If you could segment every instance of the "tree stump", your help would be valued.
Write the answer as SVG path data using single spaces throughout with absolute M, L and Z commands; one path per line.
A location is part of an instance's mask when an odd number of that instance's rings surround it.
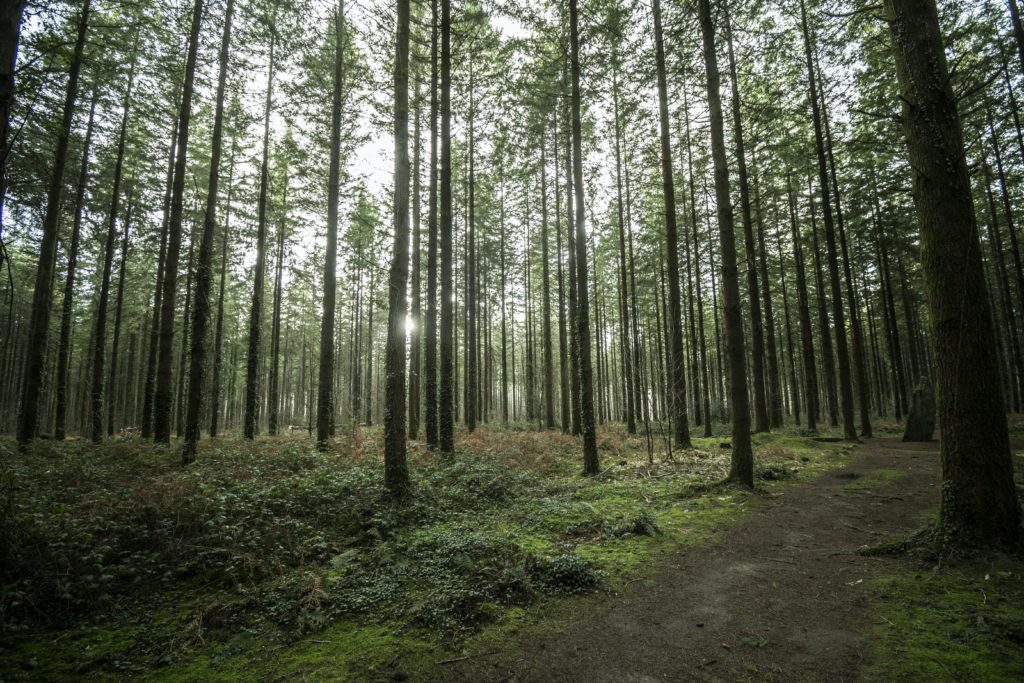
M 933 440 L 936 419 L 935 415 L 936 409 L 935 404 L 934 391 L 930 383 L 924 382 L 915 388 L 903 438 L 903 442 L 929 442 Z

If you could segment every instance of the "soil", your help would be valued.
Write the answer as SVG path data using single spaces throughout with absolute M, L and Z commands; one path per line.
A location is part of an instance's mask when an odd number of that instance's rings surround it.
M 553 625 L 510 641 L 501 652 L 474 655 L 442 666 L 444 681 L 651 683 L 663 681 L 853 681 L 870 658 L 868 594 L 870 578 L 893 567 L 891 559 L 858 555 L 858 548 L 904 537 L 924 525 L 924 516 L 939 504 L 938 443 L 902 443 L 895 439 L 871 439 L 856 448 L 847 466 L 827 472 L 812 482 L 785 489 L 743 519 L 721 530 L 715 542 L 660 558 L 644 577 L 617 595 L 602 594 L 572 603 Z M 874 474 L 879 470 L 901 470 L 901 477 L 889 472 Z

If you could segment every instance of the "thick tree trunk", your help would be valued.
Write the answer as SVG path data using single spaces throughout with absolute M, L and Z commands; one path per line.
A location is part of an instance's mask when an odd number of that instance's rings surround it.
M 172 375 L 175 301 L 178 287 L 177 278 L 181 247 L 187 153 L 200 28 L 203 14 L 203 0 L 195 0 L 186 61 L 185 76 L 179 112 L 175 161 L 168 228 L 168 243 L 162 285 L 158 356 L 154 402 L 154 440 L 158 443 L 169 443 L 170 438 L 172 411 Z
M 56 258 L 56 249 L 64 188 L 64 172 L 66 164 L 69 138 L 78 94 L 79 77 L 90 12 L 90 0 L 85 0 L 79 16 L 76 41 L 69 69 L 69 75 L 56 147 L 54 165 L 49 185 L 33 294 L 32 309 L 27 338 L 17 436 L 18 444 L 25 445 L 38 435 L 39 404 L 43 380 L 52 295 L 52 282 Z
M 385 469 L 384 486 L 393 498 L 402 498 L 408 494 L 411 486 L 406 460 L 406 411 L 405 400 L 407 288 L 409 264 L 409 177 L 408 133 L 409 101 L 408 95 L 410 27 L 410 0 L 397 0 L 397 42 L 394 72 L 394 131 L 395 145 L 394 238 L 393 257 L 389 277 L 389 309 L 385 364 L 384 461 Z
M 938 384 L 937 391 L 943 479 L 940 519 L 945 531 L 954 534 L 960 542 L 976 542 L 1014 549 L 1020 544 L 1020 510 L 1014 485 L 1008 429 L 998 375 L 993 323 L 983 272 L 960 121 L 946 63 L 944 44 L 934 0 L 885 0 L 903 106 L 903 127 L 908 145 L 921 238 L 921 257 L 928 297 Z
M 721 258 L 727 349 L 729 360 L 730 401 L 732 417 L 732 456 L 730 479 L 748 487 L 753 487 L 753 463 L 745 361 L 746 356 L 739 288 L 733 214 L 731 201 L 728 162 L 726 156 L 720 86 L 714 31 L 709 0 L 699 0 L 699 19 L 702 31 L 703 48 L 706 71 L 712 146 L 715 174 L 715 189 L 721 248 Z
M 589 306 L 587 286 L 587 261 L 582 158 L 581 91 L 580 81 L 581 77 L 577 0 L 569 0 L 570 27 L 572 163 L 575 195 L 576 269 L 578 304 L 577 316 L 579 349 L 580 381 L 580 419 L 583 444 L 584 474 L 595 475 L 600 472 L 596 439 L 593 386 L 589 332 Z

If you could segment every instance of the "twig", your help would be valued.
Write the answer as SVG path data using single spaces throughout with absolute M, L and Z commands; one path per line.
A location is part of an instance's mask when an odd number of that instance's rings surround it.
M 798 564 L 794 561 L 779 558 L 759 557 L 756 559 L 763 559 L 761 560 L 771 561 L 793 565 L 797 565 Z

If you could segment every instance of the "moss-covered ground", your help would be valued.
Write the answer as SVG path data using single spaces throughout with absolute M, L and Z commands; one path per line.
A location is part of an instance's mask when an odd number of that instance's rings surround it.
M 525 428 L 484 426 L 471 435 L 459 434 L 459 453 L 445 459 L 414 443 L 409 456 L 417 493 L 409 506 L 393 507 L 382 496 L 379 432 L 349 429 L 329 454 L 317 454 L 303 434 L 247 443 L 230 438 L 205 444 L 194 467 L 179 468 L 177 451 L 126 438 L 95 447 L 80 441 L 38 443 L 25 454 L 0 440 L 2 471 L 0 680 L 154 680 L 158 681 L 383 680 L 425 677 L 464 650 L 539 623 L 579 594 L 620 589 L 640 579 L 656 554 L 708 541 L 721 528 L 762 503 L 775 490 L 844 463 L 848 446 L 818 441 L 796 431 L 755 437 L 758 489 L 753 493 L 724 484 L 730 452 L 724 436 L 695 440 L 693 449 L 666 454 L 660 437 L 629 436 L 618 425 L 599 429 L 602 474 L 582 478 L 577 440 Z
M 873 627 L 873 660 L 864 677 L 871 681 L 910 681 L 931 680 L 1007 682 L 1024 680 L 1024 557 L 970 551 L 937 557 L 931 548 L 912 544 L 908 552 L 889 558 L 891 564 L 871 586 Z M 1018 492 L 1024 501 L 1024 450 L 1015 450 L 1013 461 Z M 1010 420 L 1011 435 L 1016 445 L 1024 436 L 1024 420 L 1019 417 Z M 876 470 L 877 478 L 897 480 L 899 471 Z M 848 486 L 869 486 L 864 479 L 851 482 Z

